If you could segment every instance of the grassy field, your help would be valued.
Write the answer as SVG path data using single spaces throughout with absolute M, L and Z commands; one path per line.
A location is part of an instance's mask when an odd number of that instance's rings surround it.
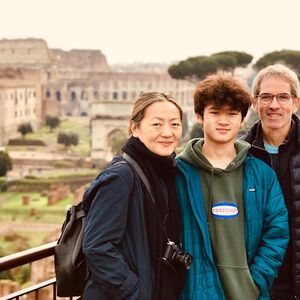
M 61 224 L 63 221 L 67 210 L 73 202 L 73 194 L 70 193 L 68 197 L 60 201 L 53 205 L 48 206 L 47 197 L 39 193 L 22 193 L 2 192 L 0 200 L 0 228 L 2 223 L 3 224 L 8 221 L 19 222 L 35 222 L 46 223 Z M 30 196 L 30 201 L 28 205 L 23 205 L 22 200 L 24 195 Z
M 53 236 L 53 232 L 59 233 L 58 229 L 60 228 L 65 218 L 66 212 L 67 210 L 73 202 L 73 194 L 70 193 L 68 197 L 60 201 L 53 205 L 49 206 L 47 202 L 47 197 L 39 193 L 22 193 L 2 192 L 0 198 L 0 256 L 5 255 L 40 245 L 44 243 L 46 237 Z M 30 203 L 27 205 L 23 205 L 22 200 L 24 195 L 30 196 Z M 54 237 L 54 241 L 58 237 Z
M 60 125 L 51 132 L 48 126 L 43 126 L 34 132 L 26 135 L 26 139 L 36 139 L 44 141 L 48 147 L 34 147 L 35 151 L 36 150 L 44 152 L 45 151 L 49 151 L 49 148 L 58 151 L 68 151 L 79 155 L 86 156 L 90 154 L 91 148 L 90 125 L 90 121 L 88 117 L 69 117 L 65 119 L 62 119 Z M 79 138 L 79 144 L 76 146 L 72 146 L 67 149 L 62 145 L 57 144 L 57 136 L 59 132 L 72 132 L 78 134 Z M 33 147 L 23 146 L 9 146 L 7 150 L 29 150 Z

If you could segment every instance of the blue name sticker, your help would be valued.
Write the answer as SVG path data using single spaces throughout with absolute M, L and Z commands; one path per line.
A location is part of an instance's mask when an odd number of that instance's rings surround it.
M 222 202 L 223 203 L 218 203 L 213 205 L 212 208 L 212 215 L 216 218 L 228 219 L 229 218 L 235 218 L 239 213 L 237 205 L 232 203 Z

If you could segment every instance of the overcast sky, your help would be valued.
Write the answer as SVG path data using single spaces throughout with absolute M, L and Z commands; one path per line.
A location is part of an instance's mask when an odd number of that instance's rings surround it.
M 0 38 L 23 38 L 32 37 L 45 39 L 50 48 L 60 48 L 64 50 L 77 49 L 99 49 L 105 54 L 109 64 L 120 63 L 128 63 L 136 61 L 149 62 L 164 62 L 169 63 L 185 59 L 191 56 L 206 55 L 221 51 L 228 50 L 246 51 L 257 59 L 264 54 L 272 51 L 286 49 L 300 50 L 300 0 L 166 0 L 5 0 L 1 0 Z

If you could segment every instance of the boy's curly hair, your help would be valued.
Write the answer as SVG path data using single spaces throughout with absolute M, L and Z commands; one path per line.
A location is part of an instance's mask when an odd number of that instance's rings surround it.
M 240 111 L 242 115 L 242 119 L 244 119 L 251 104 L 251 95 L 249 90 L 247 86 L 238 79 L 233 77 L 230 73 L 218 72 L 217 74 L 209 75 L 203 80 L 199 82 L 193 95 L 194 99 L 194 110 L 196 114 L 199 114 L 203 117 L 204 108 L 208 105 L 211 104 L 217 107 L 227 106 L 235 110 Z

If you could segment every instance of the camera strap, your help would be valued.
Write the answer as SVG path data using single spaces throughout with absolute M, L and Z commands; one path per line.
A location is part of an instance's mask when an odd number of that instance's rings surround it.
M 138 163 L 130 156 L 126 153 L 124 153 L 123 156 L 125 159 L 129 164 L 138 174 L 141 180 L 144 184 L 146 188 L 150 195 L 152 201 L 156 208 L 158 209 L 155 199 L 153 195 L 150 183 L 145 174 L 142 170 Z M 166 238 L 167 238 L 167 246 L 170 247 L 174 248 L 175 247 L 171 245 L 175 245 L 177 247 L 169 238 L 166 230 L 165 223 L 165 219 L 167 218 L 164 218 L 163 223 L 161 219 L 162 218 L 159 218 L 160 222 L 162 222 L 162 227 L 164 233 Z M 176 272 L 176 268 L 170 263 L 168 259 L 167 259 L 163 256 L 164 257 L 160 257 L 160 261 L 164 264 L 169 266 L 174 272 Z M 190 262 L 189 265 L 185 265 L 186 269 L 189 269 L 190 265 Z M 173 253 L 172 255 L 172 260 L 173 258 Z M 191 257 L 190 254 L 189 257 Z

